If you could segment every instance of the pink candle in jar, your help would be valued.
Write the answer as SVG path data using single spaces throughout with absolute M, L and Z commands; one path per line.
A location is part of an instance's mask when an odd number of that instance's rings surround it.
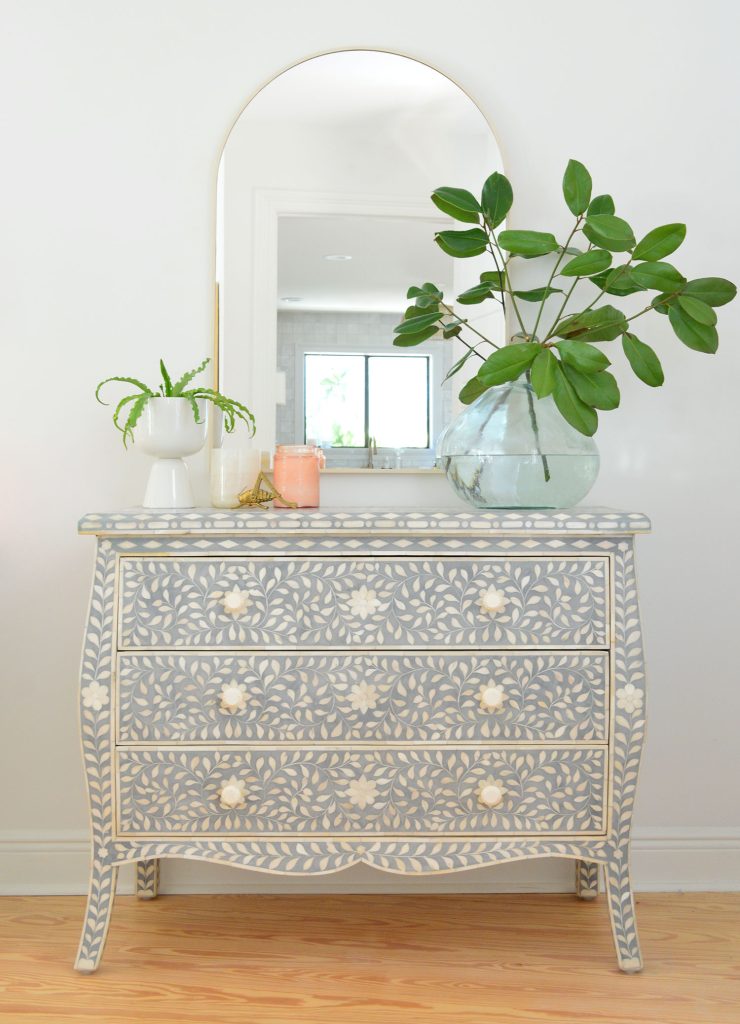
M 274 459 L 273 478 L 274 486 L 286 502 L 293 502 L 299 507 L 319 507 L 319 483 L 320 465 L 319 454 L 315 445 L 277 445 Z M 290 507 L 276 498 L 273 506 L 280 508 Z

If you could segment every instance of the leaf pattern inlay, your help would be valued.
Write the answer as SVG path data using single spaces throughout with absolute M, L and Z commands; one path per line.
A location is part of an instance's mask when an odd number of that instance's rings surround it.
M 605 748 L 488 748 L 475 749 L 421 748 L 366 750 L 327 749 L 193 750 L 122 749 L 118 752 L 121 833 L 244 833 L 262 835 L 329 833 L 526 833 L 599 832 L 603 831 Z M 494 811 L 481 807 L 482 794 L 492 778 L 508 799 Z M 228 791 L 230 807 L 224 807 L 223 794 Z
M 604 558 L 393 559 L 389 560 L 338 559 L 186 559 L 130 557 L 122 560 L 121 606 L 122 647 L 347 646 L 363 645 L 564 646 L 599 646 L 608 643 L 608 567 Z M 234 609 L 224 610 L 224 594 L 233 596 Z
M 582 653 L 503 652 L 450 655 L 358 652 L 353 654 L 120 654 L 118 673 L 119 735 L 122 742 L 205 742 L 414 741 L 540 741 L 599 742 L 607 739 L 608 654 L 600 652 Z M 244 688 L 241 709 L 226 712 L 222 706 L 224 689 Z

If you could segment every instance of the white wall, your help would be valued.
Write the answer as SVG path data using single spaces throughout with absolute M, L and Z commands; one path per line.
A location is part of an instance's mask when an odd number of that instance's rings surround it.
M 81 512 L 136 503 L 142 491 L 146 460 L 124 452 L 105 411 L 91 400 L 94 382 L 110 373 L 154 374 L 160 354 L 178 367 L 192 365 L 210 351 L 216 163 L 227 130 L 248 95 L 277 70 L 315 51 L 372 45 L 406 52 L 441 67 L 475 97 L 494 123 L 517 197 L 512 226 L 563 229 L 567 220 L 558 185 L 570 155 L 587 162 L 600 189 L 612 191 L 638 231 L 678 218 L 688 221 L 688 239 L 677 261 L 686 273 L 740 277 L 736 227 L 740 220 L 737 41 L 740 27 L 736 3 L 626 0 L 617 10 L 583 0 L 519 3 L 376 0 L 372 9 L 338 0 L 247 5 L 241 0 L 129 0 L 125 4 L 95 0 L 1 0 L 0 94 L 3 155 L 0 164 L 0 335 L 3 347 L 2 729 L 0 870 L 31 889 L 77 888 L 84 884 L 85 803 L 76 725 L 76 679 L 93 543 L 74 534 Z M 638 804 L 637 884 L 654 885 L 738 885 L 737 733 L 740 711 L 737 652 L 739 303 L 720 311 L 721 349 L 715 358 L 690 352 L 673 339 L 663 319 L 650 325 L 650 337 L 665 359 L 667 382 L 662 392 L 650 392 L 622 371 L 623 408 L 604 417 L 599 439 L 604 464 L 593 502 L 642 509 L 652 515 L 656 532 L 638 543 L 651 686 L 649 739 Z M 533 862 L 510 884 L 561 884 L 563 874 Z M 196 884 L 212 876 L 205 865 L 169 866 L 168 884 Z

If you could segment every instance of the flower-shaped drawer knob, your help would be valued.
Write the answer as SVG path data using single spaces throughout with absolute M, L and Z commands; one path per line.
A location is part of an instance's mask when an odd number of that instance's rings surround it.
M 489 586 L 480 592 L 477 601 L 481 614 L 492 618 L 501 612 L 508 603 L 508 599 L 503 592 L 497 589 L 493 586 Z
M 479 704 L 481 711 L 488 713 L 500 711 L 505 703 L 506 695 L 504 688 L 501 684 L 492 684 L 484 684 L 480 689 L 478 693 Z
M 224 613 L 231 616 L 235 619 L 239 618 L 250 606 L 252 602 L 248 593 L 242 590 L 235 584 L 231 590 L 215 595 L 222 605 Z
M 218 795 L 220 807 L 225 810 L 238 809 L 243 808 L 246 803 L 246 783 L 235 776 L 233 776 L 225 781 L 218 791 Z
M 246 708 L 248 698 L 246 685 L 238 683 L 227 683 L 222 686 L 220 697 L 220 708 L 223 712 L 231 714 L 242 711 Z
M 500 782 L 489 776 L 479 784 L 477 791 L 477 796 L 479 804 L 483 807 L 490 809 L 500 806 L 506 795 L 506 790 Z

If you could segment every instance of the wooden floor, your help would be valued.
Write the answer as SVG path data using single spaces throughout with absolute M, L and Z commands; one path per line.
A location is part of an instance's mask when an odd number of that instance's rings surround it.
M 647 969 L 641 975 L 622 975 L 616 970 L 604 898 L 590 904 L 566 895 L 503 895 L 417 896 L 165 896 L 146 904 L 126 895 L 117 899 L 104 962 L 97 974 L 81 976 L 71 970 L 84 903 L 77 897 L 9 897 L 0 899 L 0 1021 L 33 1024 L 160 1022 L 228 1024 L 407 1024 L 502 1024 L 530 1022 L 629 1024 L 739 1024 L 740 1015 L 740 895 L 646 895 L 638 898 L 638 917 Z

